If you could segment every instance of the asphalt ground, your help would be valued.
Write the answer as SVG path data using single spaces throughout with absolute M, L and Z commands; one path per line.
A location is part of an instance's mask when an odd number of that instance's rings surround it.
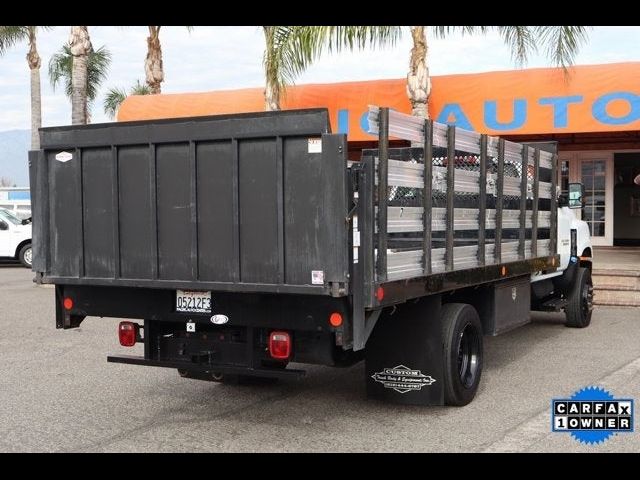
M 363 364 L 344 369 L 307 366 L 307 376 L 301 380 L 282 381 L 274 385 L 228 385 L 182 378 L 174 370 L 105 363 L 108 353 L 142 354 L 141 345 L 128 350 L 119 345 L 116 332 L 118 319 L 87 318 L 77 330 L 55 330 L 54 289 L 33 285 L 31 272 L 19 266 L 1 264 L 0 273 L 0 452 L 36 451 L 201 452 L 248 451 L 345 451 L 349 452 L 392 451 L 517 451 L 640 452 L 640 436 L 636 433 L 619 434 L 598 445 L 580 444 L 567 433 L 550 433 L 550 399 L 568 396 L 588 385 L 601 385 L 617 397 L 640 399 L 640 309 L 596 308 L 590 328 L 580 330 L 564 328 L 561 314 L 534 314 L 532 323 L 496 338 L 485 338 L 485 365 L 479 393 L 471 404 L 463 408 L 398 406 L 365 399 Z

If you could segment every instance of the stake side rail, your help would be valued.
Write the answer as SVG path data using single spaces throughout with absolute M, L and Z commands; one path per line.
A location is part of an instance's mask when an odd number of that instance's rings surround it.
M 520 144 L 376 107 L 369 107 L 369 132 L 379 136 L 379 149 L 364 150 L 359 181 L 359 262 L 354 280 L 354 300 L 359 294 L 365 309 L 371 310 L 427 295 L 498 281 L 538 271 L 551 272 L 557 268 L 560 258 L 555 254 L 556 236 L 555 168 L 556 157 L 533 146 L 524 147 Z M 395 139 L 410 141 L 413 147 L 394 147 Z

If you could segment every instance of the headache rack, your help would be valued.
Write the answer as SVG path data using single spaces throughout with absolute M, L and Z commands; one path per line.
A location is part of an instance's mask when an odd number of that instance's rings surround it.
M 353 261 L 354 349 L 363 348 L 380 312 L 380 307 L 427 295 L 538 272 L 555 270 L 559 260 L 556 254 L 557 220 L 556 179 L 556 154 L 534 145 L 521 144 L 372 106 L 368 116 L 370 133 L 379 135 L 378 149 L 363 150 L 361 162 L 353 163 Z M 410 141 L 413 147 L 390 148 L 390 137 Z

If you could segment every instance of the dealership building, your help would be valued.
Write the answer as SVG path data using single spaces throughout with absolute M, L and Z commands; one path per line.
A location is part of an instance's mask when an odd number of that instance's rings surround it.
M 586 190 L 586 207 L 575 213 L 588 222 L 595 246 L 640 245 L 640 186 L 634 185 L 633 180 L 640 172 L 640 62 L 577 66 L 566 72 L 561 69 L 547 68 L 439 76 L 433 77 L 429 113 L 434 120 L 483 133 L 498 135 L 513 141 L 558 141 L 558 180 L 565 190 L 568 182 L 583 182 Z M 369 105 L 385 106 L 408 113 L 411 109 L 406 93 L 406 80 L 404 78 L 328 84 L 297 85 L 289 88 L 282 105 L 285 109 L 328 107 L 333 131 L 347 134 L 351 158 L 358 159 L 360 149 L 371 145 L 375 137 L 369 134 L 366 117 Z M 260 111 L 264 109 L 263 88 L 196 93 L 128 97 L 120 108 L 118 120 L 123 121 Z

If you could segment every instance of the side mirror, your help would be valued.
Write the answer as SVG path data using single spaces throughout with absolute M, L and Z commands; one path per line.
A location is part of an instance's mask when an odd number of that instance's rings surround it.
M 569 205 L 568 195 L 567 193 L 563 193 L 559 195 L 558 196 L 558 207 L 568 207 Z
M 4 221 L 0 220 L 0 230 L 8 230 L 9 228 L 8 224 Z
M 582 208 L 584 200 L 584 188 L 583 184 L 579 183 L 570 183 L 568 187 L 568 196 L 569 208 L 573 209 Z

